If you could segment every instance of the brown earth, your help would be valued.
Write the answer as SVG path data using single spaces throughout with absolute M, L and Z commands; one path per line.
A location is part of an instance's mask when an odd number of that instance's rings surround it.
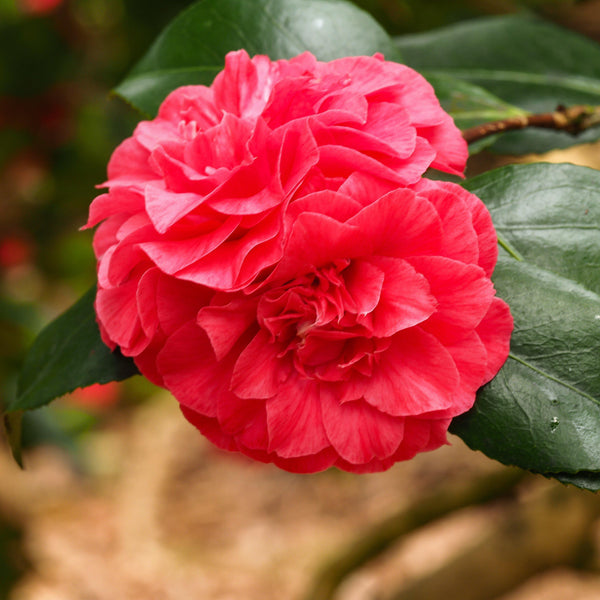
M 7 600 L 239 600 L 304 599 L 321 565 L 343 552 L 385 518 L 419 503 L 435 489 L 443 490 L 447 483 L 472 482 L 506 468 L 467 448 L 455 437 L 449 446 L 395 466 L 386 473 L 359 476 L 333 471 L 312 475 L 295 475 L 213 449 L 181 416 L 174 401 L 162 392 L 143 406 L 84 439 L 81 451 L 91 475 L 78 476 L 61 451 L 43 447 L 27 456 L 27 471 L 21 472 L 0 452 L 0 512 L 23 525 L 25 554 L 30 567 Z M 513 498 L 459 511 L 421 529 L 346 579 L 334 597 L 338 600 L 362 600 L 420 598 L 451 600 L 468 597 L 459 590 L 478 581 L 485 587 L 500 563 L 510 579 L 511 564 L 532 561 L 533 567 L 517 577 L 517 589 L 501 600 L 590 600 L 600 598 L 600 575 L 593 572 L 600 542 L 587 534 L 600 528 L 597 518 L 600 498 L 532 475 L 520 484 Z M 593 571 L 580 572 L 567 565 L 546 571 L 520 588 L 518 584 L 553 561 L 575 564 L 573 553 L 547 559 L 547 546 L 567 547 L 585 548 L 585 564 Z M 452 574 L 444 576 L 443 594 L 419 596 L 418 586 L 439 576 L 451 564 Z M 477 565 L 478 573 L 464 572 L 464 564 L 475 564 L 481 542 L 494 549 L 490 564 Z M 513 540 L 526 549 L 511 560 Z M 531 517 L 547 521 L 531 526 Z M 452 581 L 454 572 L 467 581 Z

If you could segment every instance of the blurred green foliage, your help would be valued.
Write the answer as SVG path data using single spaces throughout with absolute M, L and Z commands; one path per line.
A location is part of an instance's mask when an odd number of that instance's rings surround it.
M 535 11 L 541 14 L 553 15 L 556 9 L 562 10 L 577 4 L 582 0 L 460 0 L 449 2 L 445 0 L 355 0 L 355 3 L 371 13 L 392 34 L 412 33 L 431 29 L 459 21 L 485 15 L 502 14 L 527 10 Z
M 168 21 L 188 4 L 187 0 L 173 0 L 169 2 L 125 0 L 68 0 L 49 2 L 38 0 L 0 0 L 0 183 L 0 402 L 12 393 L 15 374 L 26 348 L 42 325 L 75 300 L 93 281 L 95 269 L 90 232 L 82 233 L 78 229 L 85 221 L 90 200 L 98 193 L 93 187 L 105 179 L 106 164 L 115 146 L 131 132 L 137 117 L 128 107 L 109 97 L 110 88 L 120 79 Z

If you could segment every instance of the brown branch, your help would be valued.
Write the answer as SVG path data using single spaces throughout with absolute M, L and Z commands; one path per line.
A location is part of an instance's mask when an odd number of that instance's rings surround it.
M 368 530 L 360 533 L 355 539 L 349 540 L 337 554 L 324 563 L 316 574 L 304 598 L 308 600 L 331 600 L 341 582 L 352 572 L 385 551 L 394 542 L 418 528 L 443 517 L 459 509 L 488 502 L 512 491 L 519 482 L 526 476 L 527 472 L 512 468 L 503 468 L 473 481 L 458 483 L 451 482 L 433 491 L 413 505 L 394 514 L 375 524 Z
M 589 560 L 593 546 L 593 526 L 600 512 L 596 496 L 580 490 L 548 481 L 537 480 L 536 485 L 528 485 L 527 492 L 496 508 L 471 536 L 467 535 L 462 546 L 435 569 L 407 581 L 399 577 L 386 581 L 386 600 L 425 600 L 451 598 L 466 600 L 486 600 L 503 597 L 540 572 L 560 567 L 584 567 L 587 561 L 591 569 L 594 563 Z
M 469 143 L 474 142 L 497 133 L 514 130 L 518 130 L 531 127 L 552 129 L 576 135 L 594 126 L 600 125 L 600 106 L 577 105 L 570 107 L 559 106 L 554 112 L 517 116 L 476 126 L 462 131 L 463 138 Z

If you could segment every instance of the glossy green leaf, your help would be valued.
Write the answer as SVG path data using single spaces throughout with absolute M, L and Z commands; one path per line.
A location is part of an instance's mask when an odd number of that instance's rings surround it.
M 81 387 L 85 387 L 97 383 L 105 383 L 122 380 L 139 373 L 131 359 L 124 357 L 118 352 L 113 352 L 102 342 L 96 321 L 93 305 L 96 290 L 92 288 L 74 305 L 45 328 L 36 339 L 26 358 L 19 376 L 16 397 L 6 408 L 8 412 L 38 408 L 56 398 Z
M 598 472 L 583 471 L 574 474 L 564 473 L 558 473 L 547 475 L 557 479 L 563 483 L 567 484 L 571 484 L 586 490 L 596 492 L 600 490 L 600 473 Z
M 588 489 L 600 489 L 600 172 L 571 165 L 536 164 L 498 169 L 467 182 L 466 186 L 487 203 L 502 240 L 525 259 L 520 262 L 502 251 L 493 279 L 499 296 L 508 302 L 515 321 L 510 357 L 496 377 L 479 391 L 476 403 L 471 411 L 453 421 L 452 430 L 470 446 L 502 462 L 546 474 Z
M 404 36 L 396 40 L 405 62 L 428 77 L 451 76 L 482 87 L 504 101 L 534 113 L 552 111 L 559 105 L 600 104 L 600 46 L 587 38 L 530 16 L 507 16 L 472 20 L 422 34 Z M 595 128 L 575 138 L 565 133 L 542 130 L 528 130 L 524 132 L 513 132 L 503 135 L 495 147 L 500 151 L 515 153 L 540 152 L 600 138 L 600 129 Z
M 446 74 L 438 73 L 428 75 L 428 80 L 433 86 L 442 106 L 453 118 L 457 126 L 462 130 L 479 124 L 528 114 L 528 112 L 504 101 L 483 88 L 458 78 Z
M 250 55 L 265 54 L 274 59 L 289 58 L 307 50 L 322 60 L 355 55 L 371 55 L 376 52 L 383 52 L 388 59 L 399 59 L 399 51 L 385 31 L 366 13 L 345 0 L 202 0 L 192 5 L 169 24 L 147 53 L 115 91 L 128 102 L 148 115 L 154 115 L 165 96 L 176 87 L 186 84 L 210 84 L 217 73 L 223 68 L 225 54 L 230 51 L 245 48 Z
M 503 240 L 507 242 L 528 262 L 557 274 L 574 280 L 596 294 L 600 293 L 600 171 L 569 164 L 554 164 L 538 163 L 529 165 L 514 165 L 483 174 L 466 182 L 465 187 L 480 197 L 490 209 L 496 229 Z

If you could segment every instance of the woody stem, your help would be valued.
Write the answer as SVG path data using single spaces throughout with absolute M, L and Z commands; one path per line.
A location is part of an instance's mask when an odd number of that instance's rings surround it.
M 462 135 L 467 142 L 471 143 L 497 133 L 514 130 L 518 130 L 531 127 L 544 128 L 568 132 L 573 135 L 577 135 L 585 130 L 600 124 L 600 106 L 577 105 L 569 107 L 559 106 L 552 112 L 517 116 L 476 126 L 462 131 Z

